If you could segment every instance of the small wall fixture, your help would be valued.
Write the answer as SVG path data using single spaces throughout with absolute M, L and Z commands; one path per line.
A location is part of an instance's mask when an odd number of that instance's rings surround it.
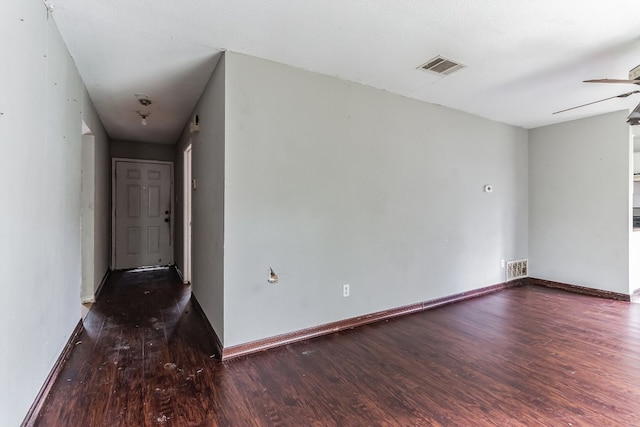
M 192 133 L 199 132 L 200 130 L 200 124 L 199 117 L 197 114 L 193 116 L 191 121 L 190 124 L 190 132 Z

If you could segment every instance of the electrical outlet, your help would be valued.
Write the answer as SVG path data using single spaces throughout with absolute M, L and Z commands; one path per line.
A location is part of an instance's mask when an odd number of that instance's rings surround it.
M 343 287 L 343 297 L 349 297 L 350 293 L 350 285 L 348 284 L 344 284 Z
M 501 259 L 501 268 L 505 268 L 505 259 Z

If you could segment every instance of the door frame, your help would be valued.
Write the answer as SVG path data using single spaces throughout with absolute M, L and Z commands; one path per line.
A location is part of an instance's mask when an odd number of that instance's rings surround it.
M 175 255 L 174 250 L 175 246 L 174 231 L 174 213 L 175 209 L 174 182 L 174 162 L 170 161 L 164 161 L 127 158 L 112 158 L 111 183 L 111 270 L 115 270 L 116 262 L 116 175 L 116 162 L 126 162 L 148 164 L 161 164 L 170 166 L 170 253 L 170 259 L 169 264 L 173 265 L 175 263 L 174 258 Z
M 192 282 L 192 203 L 193 189 L 192 156 L 193 152 L 192 141 L 189 140 L 183 151 L 183 280 L 185 284 Z

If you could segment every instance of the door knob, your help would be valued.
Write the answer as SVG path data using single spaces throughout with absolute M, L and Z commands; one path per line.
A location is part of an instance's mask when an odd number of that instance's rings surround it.
M 164 221 L 166 222 L 170 222 L 170 218 L 165 218 Z

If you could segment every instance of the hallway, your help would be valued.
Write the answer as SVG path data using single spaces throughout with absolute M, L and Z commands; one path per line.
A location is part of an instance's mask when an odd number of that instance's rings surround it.
M 77 341 L 69 360 L 58 378 L 41 412 L 37 425 L 64 426 L 141 426 L 167 422 L 174 418 L 189 420 L 189 425 L 198 425 L 216 408 L 210 408 L 202 397 L 214 394 L 212 376 L 219 364 L 213 359 L 215 344 L 198 312 L 193 310 L 190 287 L 183 285 L 174 269 L 165 268 L 153 270 L 113 272 L 96 302 L 85 319 L 83 332 Z
M 182 284 L 174 269 L 167 269 L 113 273 L 98 300 L 84 321 L 85 327 L 37 419 L 36 426 L 374 426 L 429 426 L 634 425 L 640 415 L 640 375 L 636 367 L 640 364 L 640 305 L 590 297 L 542 287 L 522 286 L 384 322 L 380 322 L 221 363 L 213 357 L 215 344 L 199 311 L 193 309 L 189 287 Z

